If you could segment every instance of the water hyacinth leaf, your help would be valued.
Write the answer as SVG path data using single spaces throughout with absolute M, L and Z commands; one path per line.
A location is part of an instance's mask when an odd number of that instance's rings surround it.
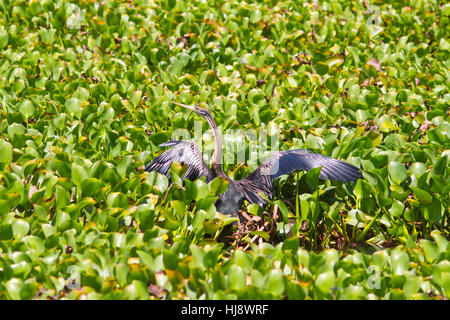
M 425 207 L 424 210 L 424 218 L 428 221 L 432 223 L 438 223 L 443 217 L 443 211 L 442 207 L 441 200 L 434 198 L 433 199 L 430 205 Z
M 295 281 L 289 281 L 287 284 L 286 288 L 286 292 L 288 299 L 293 300 L 304 300 L 306 296 L 307 293 L 304 291 L 306 291 L 300 284 Z
M 141 281 L 137 280 L 133 280 L 129 285 L 124 288 L 124 293 L 125 297 L 131 300 L 147 300 L 149 295 L 147 286 Z
M 156 187 L 159 192 L 165 192 L 169 184 L 168 181 L 167 177 L 165 175 L 157 174 L 156 179 L 156 180 L 153 186 L 154 188 Z
M 285 284 L 283 275 L 281 271 L 277 269 L 273 269 L 275 270 L 271 270 L 267 276 L 266 280 L 265 285 L 266 290 L 270 292 L 273 296 L 277 297 L 283 294 L 285 290 Z
M 440 175 L 444 175 L 448 166 L 447 165 L 448 162 L 447 155 L 444 155 L 437 159 L 435 163 L 434 162 L 433 171 Z
M 250 234 L 253 235 L 254 235 L 262 237 L 265 241 L 269 241 L 270 237 L 270 236 L 267 232 L 263 231 L 251 231 Z
M 65 230 L 70 227 L 71 223 L 70 215 L 67 212 L 63 211 L 57 211 L 55 217 L 55 226 L 59 232 Z
M 16 239 L 20 239 L 26 235 L 27 235 L 30 229 L 29 223 L 23 220 L 15 220 L 12 225 L 12 228 L 14 236 Z
M 428 205 L 432 203 L 432 198 L 430 194 L 426 191 L 419 188 L 414 187 L 410 187 L 414 194 L 419 200 L 423 205 Z
M 152 206 L 148 204 L 142 204 L 137 207 L 135 214 L 136 214 L 136 219 L 139 224 L 142 231 L 144 231 L 153 227 L 154 223 L 154 211 L 153 206 Z
M 438 247 L 436 244 L 429 240 L 423 239 L 421 239 L 420 242 L 423 248 L 425 256 L 426 261 L 429 263 L 433 263 L 434 260 L 438 258 L 439 252 Z
M 396 249 L 391 252 L 391 261 L 390 259 L 391 266 L 393 273 L 397 275 L 401 275 L 409 269 L 409 259 L 408 254 L 400 249 Z
M 233 260 L 235 263 L 237 265 L 248 270 L 249 269 L 252 267 L 252 261 L 250 255 L 244 251 L 240 250 L 236 250 L 233 256 Z
M 321 62 L 319 62 L 315 64 L 315 68 L 317 72 L 321 75 L 323 75 L 327 73 L 329 69 L 329 68 L 328 64 Z
M 203 258 L 203 262 L 206 268 L 213 268 L 216 266 L 220 253 L 220 246 L 218 246 L 214 249 L 211 249 L 206 252 Z
M 7 30 L 4 30 L 3 28 L 1 29 L 0 30 L 0 49 L 2 49 L 6 47 L 8 43 L 9 36 Z
M 233 289 L 241 289 L 245 287 L 246 285 L 246 274 L 244 270 L 240 267 L 236 265 L 231 265 L 227 273 L 227 284 L 228 288 Z
M 407 172 L 405 167 L 402 163 L 395 161 L 393 161 L 388 164 L 388 170 L 390 178 L 394 181 L 394 182 L 399 184 L 405 180 L 407 176 Z
M 0 226 L 0 240 L 7 240 L 12 239 L 14 235 L 13 231 L 12 226 L 11 224 L 3 224 L 1 225 Z
M 394 200 L 390 209 L 389 208 L 389 213 L 393 215 L 392 216 L 396 217 L 400 217 L 403 213 L 404 209 L 404 207 L 403 203 L 397 200 Z
M 39 256 L 45 252 L 45 248 L 44 241 L 39 237 L 32 235 L 27 235 L 27 236 L 23 238 L 23 240 L 27 245 L 27 246 L 35 252 L 36 256 Z
M 443 261 L 439 262 L 434 269 L 433 272 L 432 276 L 435 282 L 441 287 L 444 294 L 448 296 L 450 293 L 450 263 L 447 259 Z
M 431 235 L 434 240 L 434 241 L 438 246 L 441 253 L 446 251 L 449 247 L 449 241 L 443 237 L 439 231 L 435 231 L 431 232 Z
M 8 164 L 12 161 L 13 149 L 12 145 L 8 142 L 3 140 L 0 140 L 0 163 L 4 163 Z
M 60 209 L 68 205 L 70 201 L 70 194 L 62 186 L 56 185 L 55 189 L 56 209 Z
M 17 300 L 21 300 L 21 293 L 20 295 L 21 289 L 22 289 L 24 284 L 22 279 L 14 278 L 13 278 L 6 282 L 6 286 L 5 286 L 10 299 Z
M 195 200 L 198 200 L 206 198 L 209 193 L 209 189 L 207 184 L 201 180 L 196 180 L 194 183 L 196 191 L 196 195 Z
M 305 175 L 306 181 L 306 182 L 308 185 L 312 190 L 316 190 L 318 185 L 320 172 L 322 167 L 317 167 L 310 170 L 309 169 Z
M 56 227 L 50 224 L 42 224 L 42 229 L 46 238 L 50 237 L 51 236 L 56 233 Z
M 209 188 L 209 193 L 213 195 L 219 195 L 223 193 L 227 190 L 228 186 L 228 180 L 225 179 L 220 177 L 217 177 L 210 182 L 208 186 Z
M 280 210 L 284 223 L 288 223 L 289 221 L 289 211 L 285 203 L 280 200 L 276 200 L 275 202 L 275 206 L 276 204 Z M 302 213 L 303 215 L 303 212 Z
M 177 254 L 168 249 L 164 249 L 163 252 L 163 259 L 164 265 L 167 269 L 171 270 L 175 270 L 176 269 L 178 265 L 178 261 Z
M 119 162 L 116 169 L 120 177 L 124 178 L 132 162 L 132 157 L 130 156 L 124 156 Z
M 92 196 L 99 191 L 99 190 L 102 186 L 103 185 L 101 181 L 95 178 L 89 177 L 82 181 L 81 186 L 82 192 L 88 196 Z
M 136 90 L 138 91 L 134 91 L 130 99 L 130 101 L 133 105 L 135 109 L 138 105 L 140 101 L 142 96 L 142 91 L 140 90 Z
M 181 201 L 177 200 L 172 200 L 171 203 L 172 208 L 173 208 L 177 215 L 181 217 L 182 216 L 185 214 L 186 210 L 185 204 Z
M 426 167 L 422 162 L 415 162 L 411 164 L 409 168 L 414 175 L 419 176 L 420 176 L 425 173 L 427 168 Z
M 70 98 L 65 102 L 66 112 L 72 116 L 74 116 L 79 119 L 81 118 L 81 116 L 82 108 L 81 110 L 82 102 L 80 99 L 74 98 Z
M 33 102 L 29 100 L 24 100 L 20 105 L 19 110 L 22 115 L 27 119 L 28 119 L 34 115 L 35 109 Z
M 81 188 L 81 185 L 83 181 L 89 177 L 88 174 L 87 170 L 83 167 L 77 164 L 72 164 L 71 173 L 71 177 L 74 184 Z
M 117 192 L 113 192 L 108 195 L 106 201 L 107 207 L 112 208 L 127 208 L 129 204 L 128 203 L 128 198 L 123 193 Z
M 330 289 L 335 286 L 336 281 L 336 277 L 334 273 L 335 272 L 329 271 L 325 272 L 318 275 L 315 281 L 315 286 L 324 293 L 328 293 L 332 290 Z

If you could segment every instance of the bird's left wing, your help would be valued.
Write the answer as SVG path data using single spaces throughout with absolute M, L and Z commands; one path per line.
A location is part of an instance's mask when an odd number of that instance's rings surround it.
M 206 176 L 206 181 L 208 182 L 214 178 L 211 172 L 205 162 L 200 151 L 195 143 L 187 141 L 170 141 L 159 145 L 162 147 L 167 147 L 171 146 L 173 147 L 153 159 L 153 161 L 145 167 L 145 171 L 155 171 L 168 176 L 168 172 L 173 162 L 178 162 L 187 166 L 187 171 L 183 177 L 183 181 L 186 178 L 192 181 L 197 179 L 202 176 Z
M 289 174 L 296 171 L 305 170 L 309 170 L 321 166 L 320 179 L 335 180 L 344 182 L 355 181 L 361 176 L 360 170 L 356 167 L 345 162 L 306 150 L 297 149 L 299 150 L 288 150 L 275 153 L 263 163 L 253 172 L 243 180 L 238 181 L 238 188 L 242 190 L 248 201 L 262 205 L 266 202 L 256 193 L 261 192 L 271 199 L 273 194 L 273 180 L 282 175 Z

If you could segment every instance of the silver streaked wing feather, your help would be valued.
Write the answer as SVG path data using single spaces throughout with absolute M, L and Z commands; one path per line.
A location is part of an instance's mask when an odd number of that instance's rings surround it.
M 271 198 L 273 193 L 273 180 L 282 175 L 290 174 L 296 171 L 305 170 L 310 170 L 317 167 L 322 167 L 319 177 L 326 180 L 337 180 L 343 182 L 356 181 L 361 175 L 360 170 L 356 167 L 345 162 L 306 150 L 299 150 L 290 150 L 278 152 L 271 156 L 246 178 L 236 182 L 239 182 L 238 188 L 246 194 L 261 192 Z M 266 202 L 260 197 L 254 194 L 250 196 L 246 196 L 247 200 L 253 203 L 263 204 Z
M 205 162 L 199 149 L 195 143 L 187 141 L 170 141 L 159 145 L 162 147 L 168 147 L 172 146 L 172 148 L 164 152 L 158 156 L 149 164 L 145 168 L 146 171 L 155 171 L 165 175 L 168 175 L 169 170 L 174 161 L 181 164 L 185 164 L 188 167 L 183 179 L 186 178 L 192 181 L 197 179 L 202 176 L 205 176 L 208 182 L 214 178 L 211 172 Z

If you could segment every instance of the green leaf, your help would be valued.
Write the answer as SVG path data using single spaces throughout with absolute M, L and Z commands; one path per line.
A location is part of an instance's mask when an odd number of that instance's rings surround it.
M 398 249 L 393 250 L 391 253 L 391 259 L 390 261 L 393 274 L 398 275 L 403 275 L 409 268 L 409 258 L 407 253 L 398 248 Z
M 289 223 L 289 210 L 284 202 L 280 200 L 277 200 L 273 203 L 276 205 L 277 205 L 280 210 L 283 220 L 284 223 Z
M 405 167 L 402 163 L 395 161 L 393 161 L 388 164 L 388 170 L 390 178 L 396 183 L 399 184 L 405 180 L 407 176 L 407 172 Z
M 170 250 L 168 249 L 164 249 L 163 252 L 163 260 L 165 268 L 169 269 L 170 270 L 174 270 L 177 268 L 178 264 L 178 255 Z
M 295 281 L 288 281 L 286 291 L 287 296 L 289 300 L 305 300 L 307 294 L 307 290 L 304 289 L 300 284 Z
M 132 300 L 147 300 L 149 295 L 148 289 L 146 284 L 145 284 L 141 281 L 137 280 L 133 280 L 129 285 L 124 288 L 124 296 L 129 299 Z
M 305 175 L 306 181 L 306 182 L 308 185 L 313 191 L 317 189 L 318 183 L 320 181 L 318 181 L 321 170 L 322 167 L 317 167 L 310 170 L 309 169 Z
M 74 184 L 81 188 L 81 185 L 84 180 L 88 178 L 88 173 L 86 169 L 79 165 L 74 163 L 73 165 L 72 163 L 71 176 L 72 180 Z
M 273 296 L 278 297 L 282 295 L 284 293 L 285 289 L 285 284 L 283 275 L 281 271 L 277 269 L 273 269 L 268 273 L 265 285 L 266 290 L 270 292 Z
M 315 281 L 315 286 L 324 293 L 328 293 L 332 290 L 330 289 L 335 286 L 336 281 L 336 277 L 334 273 L 335 272 L 330 271 L 329 272 L 325 272 L 318 275 Z
M 30 229 L 29 223 L 23 220 L 15 220 L 13 223 L 12 227 L 13 233 L 15 238 L 19 240 L 20 239 L 26 235 L 27 235 Z
M 402 216 L 404 209 L 404 207 L 403 203 L 397 200 L 394 200 L 394 201 L 390 209 L 389 208 L 389 212 L 392 216 L 396 217 L 398 217 Z
M 207 184 L 201 180 L 196 180 L 194 183 L 196 191 L 196 195 L 195 200 L 205 199 L 208 195 L 209 193 L 209 189 Z
M 321 62 L 319 62 L 315 64 L 315 68 L 318 74 L 323 75 L 324 75 L 329 72 L 329 68 L 328 64 Z
M 27 119 L 28 119 L 33 116 L 35 112 L 35 108 L 33 102 L 29 100 L 24 100 L 20 105 L 19 110 L 22 115 Z
M 423 239 L 421 239 L 420 242 L 423 248 L 425 256 L 425 258 L 428 263 L 432 263 L 438 258 L 439 254 L 438 246 L 436 244 L 429 240 Z
M 227 273 L 227 282 L 228 288 L 233 289 L 241 289 L 245 287 L 246 285 L 246 274 L 243 268 L 240 267 L 236 265 L 231 265 Z
M 59 232 L 65 230 L 70 227 L 71 223 L 70 216 L 67 212 L 61 211 L 57 211 L 55 217 L 55 226 Z
M 154 223 L 154 207 L 148 204 L 141 204 L 137 207 L 136 212 L 136 219 L 139 224 L 142 231 L 144 231 L 153 227 Z
M 250 234 L 252 235 L 256 235 L 262 237 L 265 241 L 269 241 L 270 237 L 270 236 L 267 232 L 263 231 L 251 231 Z
M 141 90 L 137 90 L 133 92 L 131 96 L 130 101 L 133 105 L 135 109 L 137 107 L 141 99 L 142 95 L 142 91 Z
M 56 201 L 56 209 L 60 209 L 68 205 L 70 201 L 70 195 L 62 186 L 56 185 L 55 189 L 56 191 L 55 195 Z
M 0 163 L 4 163 L 8 164 L 12 161 L 13 155 L 13 149 L 12 145 L 8 142 L 3 140 L 0 140 Z
M 450 295 L 450 263 L 448 260 L 444 260 L 435 265 L 432 275 L 433 281 L 439 285 L 442 289 L 443 293 L 446 297 Z
M 14 235 L 13 232 L 12 225 L 10 224 L 3 224 L 1 225 L 0 226 L 0 240 L 7 240 L 12 239 Z
M 97 193 L 102 186 L 103 185 L 101 181 L 95 178 L 87 178 L 83 180 L 81 184 L 81 189 L 84 194 L 88 196 L 92 196 Z
M 122 158 L 118 164 L 116 170 L 120 177 L 124 179 L 127 174 L 127 172 L 133 160 L 131 156 L 126 156 Z
M 423 205 L 428 205 L 432 203 L 432 198 L 430 194 L 426 191 L 415 187 L 410 187 L 414 194 L 419 200 Z
M 56 229 L 53 225 L 49 224 L 42 224 L 42 229 L 46 238 L 47 238 L 56 233 Z
M 0 49 L 1 49 L 5 48 L 8 44 L 8 38 L 9 40 L 8 32 L 2 28 L 1 30 L 0 28 Z
M 82 110 L 81 108 L 82 102 L 80 99 L 74 98 L 69 98 L 65 103 L 66 112 L 72 116 L 74 116 L 79 119 L 81 118 L 81 114 Z
M 409 168 L 413 174 L 419 177 L 420 176 L 425 173 L 427 169 L 425 165 L 426 164 L 424 164 L 420 162 L 415 162 L 411 164 Z
M 27 245 L 30 249 L 34 250 L 35 254 L 38 256 L 39 256 L 44 253 L 46 248 L 45 249 L 44 241 L 39 237 L 33 235 L 29 235 L 25 237 L 24 236 L 23 240 Z
M 123 193 L 117 192 L 113 192 L 108 195 L 106 200 L 106 204 L 108 208 L 123 208 L 123 209 L 127 208 L 129 204 L 128 202 L 128 198 Z
M 12 278 L 5 283 L 6 290 L 10 299 L 17 300 L 21 300 L 21 294 L 20 296 L 21 288 L 22 290 L 24 284 L 22 279 L 14 278 Z
M 223 193 L 227 190 L 229 182 L 225 179 L 220 177 L 217 177 L 211 181 L 208 185 L 209 189 L 209 193 L 213 195 L 219 195 Z
M 443 156 L 442 156 L 436 160 L 433 166 L 433 170 L 439 175 L 445 175 L 446 170 L 448 166 L 447 165 L 448 161 L 447 159 L 447 155 Z

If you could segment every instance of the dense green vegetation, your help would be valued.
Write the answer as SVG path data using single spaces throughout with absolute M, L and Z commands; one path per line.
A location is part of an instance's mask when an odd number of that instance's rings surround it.
M 437 1 L 311 1 L 174 1 L 48 1 L 0 0 L 0 299 L 158 299 L 357 299 L 442 299 L 450 296 L 449 193 L 449 94 L 450 5 Z M 173 186 L 169 189 L 168 178 L 141 169 L 162 150 L 158 145 L 168 140 L 177 128 L 193 129 L 198 117 L 171 104 L 171 100 L 208 107 L 223 130 L 266 128 L 280 142 L 279 149 L 304 148 L 347 161 L 363 169 L 363 178 L 354 185 L 318 180 L 317 170 L 279 179 L 275 200 L 265 209 L 244 203 L 245 216 L 239 228 L 231 224 L 235 219 L 216 212 L 213 202 L 224 188 L 222 180 L 179 183 L 180 168 L 172 167 Z M 227 164 L 224 170 L 233 178 L 242 178 L 257 165 Z

